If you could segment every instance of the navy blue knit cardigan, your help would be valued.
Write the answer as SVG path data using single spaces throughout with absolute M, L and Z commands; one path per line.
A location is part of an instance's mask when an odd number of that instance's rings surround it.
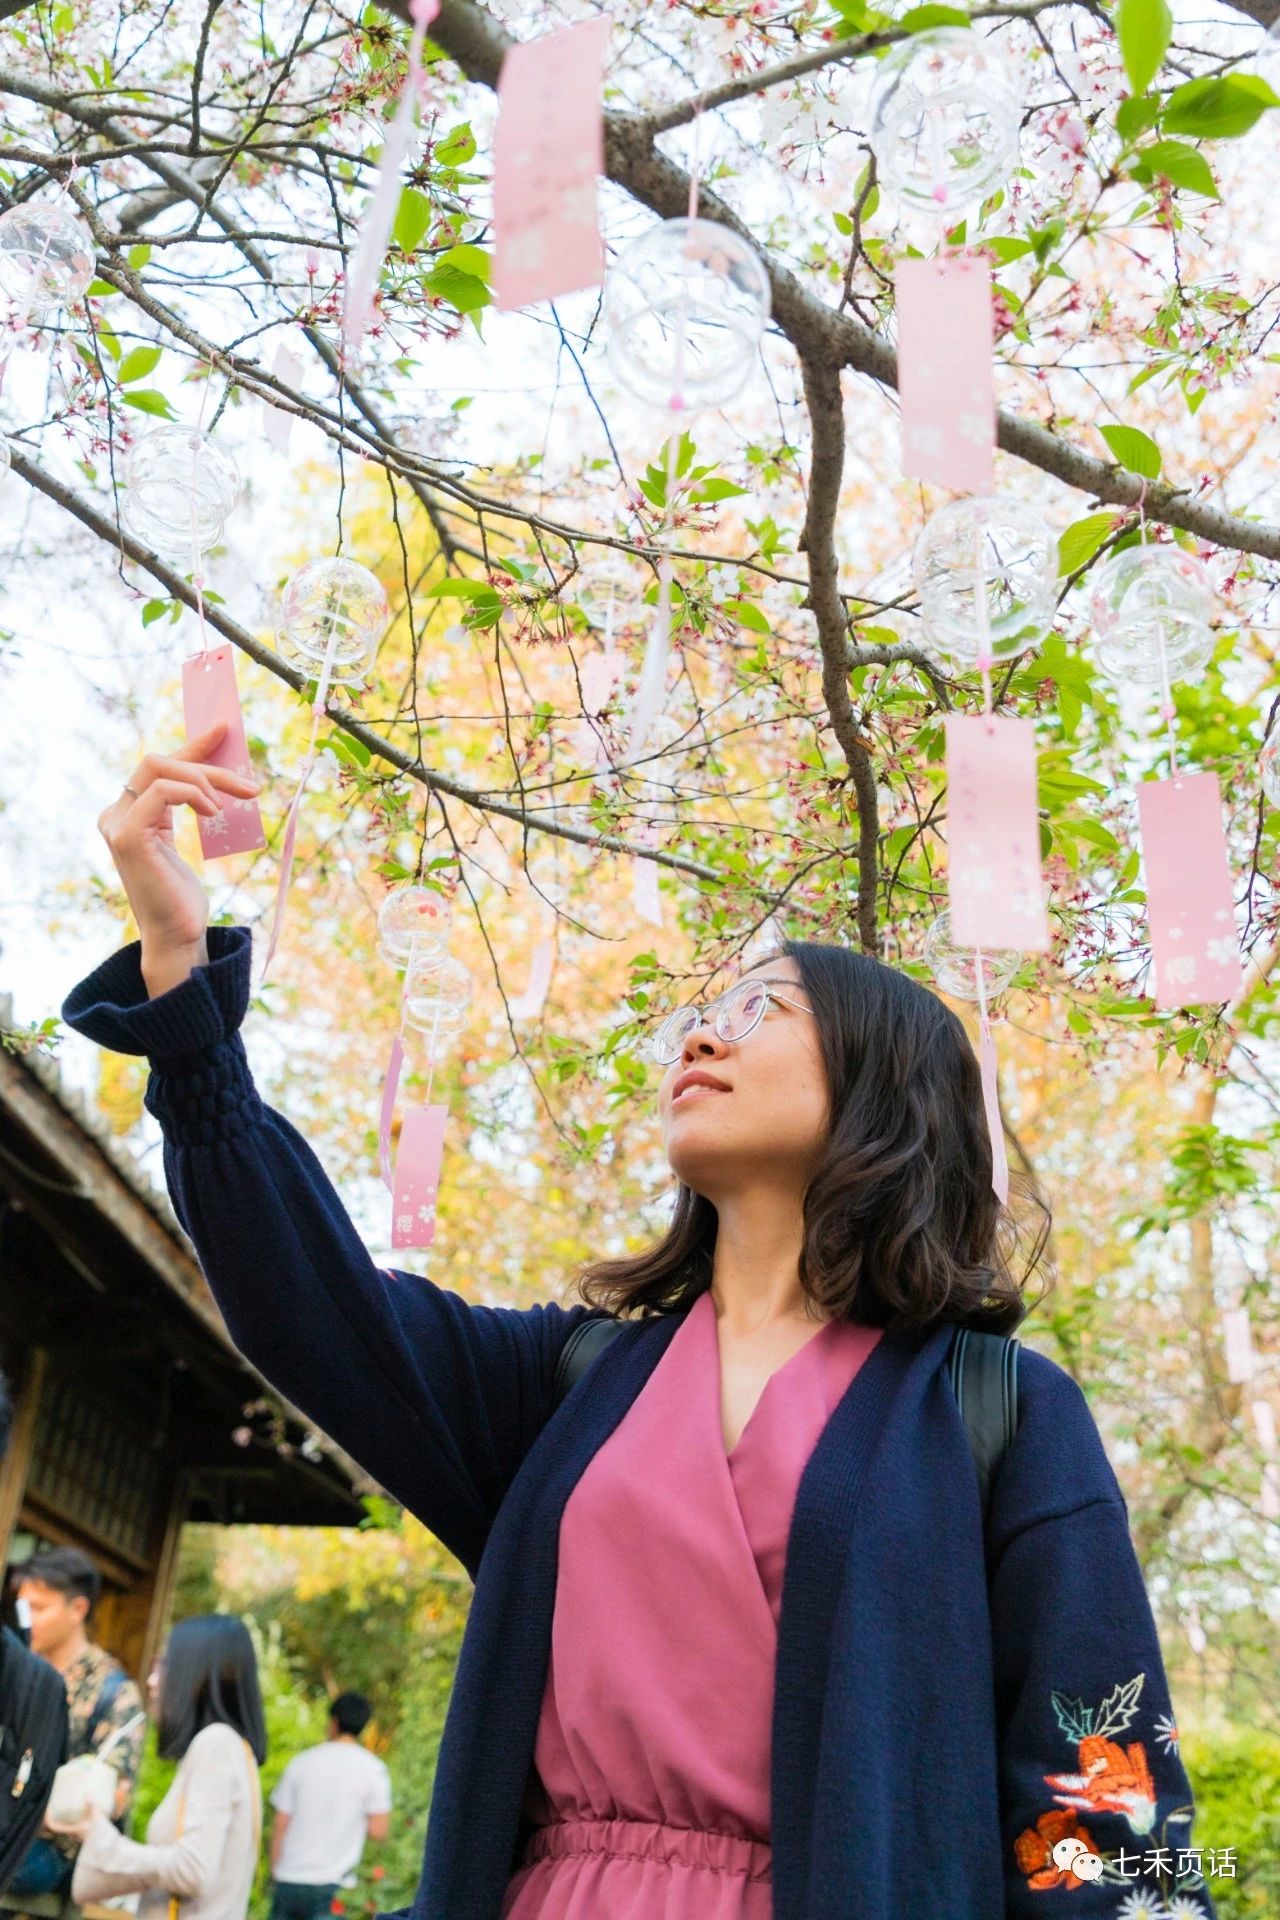
M 1018 1434 L 994 1488 L 985 1549 L 973 1460 L 942 1367 L 950 1330 L 885 1335 L 837 1405 L 803 1472 L 789 1538 L 777 1649 L 771 1780 L 774 1920 L 1033 1920 L 1120 1915 L 1136 1893 L 1176 1895 L 1179 1920 L 1214 1909 L 1191 1847 L 1192 1805 L 1151 1610 L 1131 1541 L 1126 1506 L 1083 1394 L 1065 1370 L 1029 1348 L 1021 1355 Z M 415 1920 L 495 1920 L 526 1831 L 522 1805 L 547 1673 L 561 1512 L 580 1475 L 639 1394 L 681 1321 L 670 1315 L 634 1322 L 551 1415 L 552 1378 L 560 1348 L 587 1308 L 546 1304 L 523 1310 L 475 1305 L 428 1279 L 375 1266 L 305 1139 L 257 1095 L 238 1030 L 250 995 L 250 930 L 210 928 L 210 961 L 168 992 L 148 1001 L 136 941 L 115 953 L 69 994 L 66 1023 L 109 1049 L 150 1057 L 146 1104 L 162 1125 L 167 1187 L 239 1349 L 458 1556 L 476 1584 L 438 1762 Z M 1075 1835 L 1104 1861 L 1102 1879 L 1082 1880 L 1054 1864 L 1054 1843 Z

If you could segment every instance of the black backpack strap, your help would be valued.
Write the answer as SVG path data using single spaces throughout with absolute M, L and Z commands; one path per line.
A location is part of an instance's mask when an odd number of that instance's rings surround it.
M 956 1327 L 947 1360 L 949 1377 L 966 1429 L 977 1472 L 982 1510 L 985 1523 L 991 1486 L 1017 1430 L 1017 1356 L 1020 1343 L 1017 1338 Z
M 582 1320 L 571 1332 L 558 1357 L 553 1384 L 552 1407 L 553 1412 L 598 1355 L 623 1328 L 624 1322 L 605 1312 Z

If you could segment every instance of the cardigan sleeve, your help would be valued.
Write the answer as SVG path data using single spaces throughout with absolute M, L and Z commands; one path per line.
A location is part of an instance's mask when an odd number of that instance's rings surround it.
M 77 1904 L 112 1897 L 123 1892 L 158 1889 L 184 1900 L 205 1901 L 216 1890 L 236 1811 L 245 1807 L 246 1758 L 242 1741 L 231 1728 L 217 1724 L 196 1735 L 169 1793 L 178 1797 L 181 1808 L 181 1834 L 168 1844 L 142 1843 L 125 1837 L 101 1814 L 95 1820 L 77 1858 L 71 1895 Z
M 1054 1891 L 1069 1920 L 1119 1920 L 1143 1893 L 1161 1913 L 1175 1900 L 1179 1920 L 1211 1920 L 1215 1913 L 1206 1872 L 1213 1858 L 1192 1843 L 1193 1798 L 1184 1766 L 1155 1622 L 1129 1528 L 1126 1504 L 1084 1396 L 1065 1373 L 1040 1356 L 1023 1355 L 1043 1384 L 1047 1368 L 1057 1377 L 1049 1394 L 1034 1395 L 1025 1437 L 1022 1417 L 1010 1458 L 1012 1495 L 993 1497 L 991 1607 L 1007 1920 L 1043 1920 L 1045 1891 Z M 1038 1475 L 1042 1496 L 1017 1526 L 1008 1527 L 1013 1504 Z M 1072 1871 L 1070 1855 L 1084 1850 L 1085 1857 L 1086 1878 Z
M 251 939 L 247 926 L 209 928 L 209 961 L 155 1000 L 147 997 L 139 941 L 122 948 L 73 988 L 62 1009 L 67 1024 L 104 1047 L 150 1058 L 145 1104 L 162 1126 L 164 1174 L 175 1211 L 191 1241 L 235 1344 L 275 1387 L 357 1459 L 392 1496 L 421 1519 L 474 1576 L 489 1528 L 511 1481 L 550 1412 L 554 1366 L 569 1331 L 590 1310 L 547 1303 L 524 1310 L 475 1305 L 429 1279 L 376 1267 L 318 1160 L 297 1129 L 258 1096 L 239 1029 L 250 997 Z

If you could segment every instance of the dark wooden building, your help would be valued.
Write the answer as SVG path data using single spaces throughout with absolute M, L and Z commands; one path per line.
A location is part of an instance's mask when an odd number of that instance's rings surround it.
M 361 1493 L 375 1490 L 350 1460 L 274 1394 L 232 1346 L 192 1251 L 165 1194 L 89 1104 L 64 1085 L 49 1057 L 0 1051 L 0 1361 L 16 1401 L 9 1456 L 0 1469 L 0 1567 L 13 1566 L 41 1544 L 77 1544 L 95 1557 L 106 1583 L 95 1634 L 135 1675 L 145 1675 L 164 1628 L 183 1522 L 350 1525 L 362 1519 Z M 9 1024 L 9 1007 L 0 995 L 0 1024 Z

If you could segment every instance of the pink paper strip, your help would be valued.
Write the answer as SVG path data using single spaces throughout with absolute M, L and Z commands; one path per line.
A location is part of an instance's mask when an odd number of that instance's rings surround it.
M 603 724 L 599 718 L 620 678 L 624 663 L 622 653 L 610 647 L 587 657 L 580 669 L 581 704 L 585 718 L 578 723 L 573 734 L 573 752 L 593 772 L 607 759 L 607 744 L 603 736 Z
M 661 897 L 658 882 L 659 875 L 657 863 L 644 858 L 635 858 L 633 862 L 633 907 L 638 918 L 659 927 L 663 924 Z M 660 838 L 658 828 L 649 822 L 637 827 L 632 836 L 633 841 L 643 846 L 657 848 Z
M 494 145 L 494 297 L 498 309 L 512 309 L 600 283 L 603 269 L 603 251 L 598 222 L 597 177 L 603 169 L 602 73 L 611 28 L 608 17 L 582 22 L 510 48 L 499 81 L 500 111 Z
M 226 729 L 215 749 L 206 757 L 207 763 L 254 777 L 249 756 L 231 646 L 225 644 L 185 659 L 182 668 L 184 723 L 188 737 L 201 733 L 219 721 L 226 721 Z M 227 799 L 217 815 L 197 815 L 202 853 L 206 859 L 259 849 L 267 844 L 257 797 L 246 796 Z
M 949 907 L 952 939 L 958 946 L 1043 951 L 1051 945 L 1040 863 L 1034 725 L 1023 718 L 951 715 L 946 718 L 946 770 L 948 787 Z
M 984 1105 L 992 1151 L 992 1188 L 1002 1205 L 1007 1204 L 1009 1179 L 1006 1147 L 999 1103 L 997 1058 L 993 1033 L 985 1012 L 981 1018 L 979 1058 Z
M 1254 1352 L 1251 1339 L 1250 1317 L 1246 1307 L 1225 1312 L 1222 1320 L 1228 1382 L 1243 1384 L 1248 1383 L 1254 1375 Z
M 508 1002 L 511 1019 L 532 1019 L 538 1017 L 544 1007 L 552 976 L 555 948 L 553 936 L 549 933 L 541 938 L 533 950 L 528 981 L 522 993 Z
M 991 272 L 985 260 L 965 254 L 933 259 L 905 259 L 897 268 L 898 367 L 903 471 L 910 476 L 954 489 L 985 493 L 992 489 L 995 430 Z
M 295 415 L 264 400 L 262 404 L 264 434 L 269 443 L 279 452 L 289 455 Z M 296 391 L 304 373 L 304 363 L 301 357 L 286 340 L 280 343 L 274 357 L 272 372 L 275 379 Z
M 391 1153 L 391 1131 L 395 1100 L 403 1059 L 402 1033 L 398 1030 L 390 1054 L 385 1078 L 380 1112 L 379 1147 L 381 1176 L 388 1191 L 395 1192 Z
M 439 12 L 439 0 L 411 0 L 410 11 L 414 22 L 409 51 L 409 69 L 394 120 L 386 135 L 377 181 L 361 225 L 357 245 L 348 270 L 342 334 L 344 352 L 350 356 L 359 346 L 371 318 L 375 290 L 390 238 L 401 191 L 400 170 L 408 150 L 413 131 L 425 29 Z
M 1139 816 L 1156 987 L 1156 1005 L 1159 1010 L 1229 1001 L 1240 988 L 1242 974 L 1218 780 L 1214 771 L 1144 782 L 1138 786 Z
M 640 678 L 631 704 L 625 753 L 629 764 L 640 755 L 662 704 L 665 691 L 672 619 L 673 562 L 667 553 L 660 561 L 658 600 L 653 624 L 650 630 Z
M 404 1112 L 395 1172 L 392 1248 L 429 1247 L 434 1239 L 438 1193 L 447 1107 L 443 1104 L 409 1108 Z

